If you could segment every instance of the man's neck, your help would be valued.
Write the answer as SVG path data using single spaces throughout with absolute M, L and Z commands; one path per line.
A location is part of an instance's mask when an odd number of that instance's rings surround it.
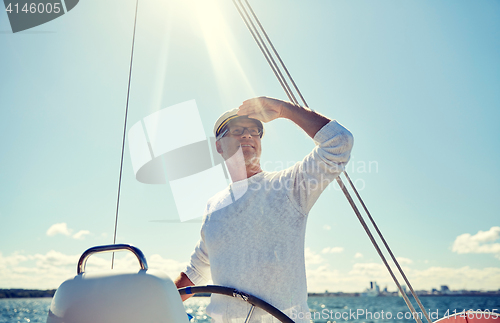
M 242 163 L 236 163 L 226 162 L 227 168 L 230 174 L 232 182 L 237 182 L 251 177 L 261 172 L 262 172 L 262 170 L 259 163 L 251 163 L 247 165 L 245 165 Z
M 255 164 L 257 165 L 252 164 L 247 166 L 246 165 L 247 178 L 249 178 L 261 172 L 262 172 L 262 170 L 260 166 L 260 164 Z

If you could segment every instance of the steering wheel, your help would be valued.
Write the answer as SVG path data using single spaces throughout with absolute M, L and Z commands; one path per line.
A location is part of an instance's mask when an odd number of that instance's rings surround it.
M 268 303 L 254 296 L 237 290 L 233 288 L 215 285 L 209 285 L 205 286 L 196 286 L 186 287 L 178 289 L 180 295 L 187 295 L 201 293 L 205 293 L 220 294 L 232 297 L 238 298 L 252 305 L 251 309 L 245 321 L 247 323 L 252 314 L 255 307 L 261 308 L 268 313 L 273 316 L 281 322 L 286 323 L 294 323 L 288 316 L 275 307 Z

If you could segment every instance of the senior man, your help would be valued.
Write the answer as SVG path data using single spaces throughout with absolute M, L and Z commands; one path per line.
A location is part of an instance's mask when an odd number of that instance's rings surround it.
M 214 284 L 230 287 L 255 295 L 273 305 L 298 322 L 308 322 L 304 319 L 308 313 L 304 249 L 306 223 L 309 212 L 321 193 L 343 170 L 350 157 L 353 141 L 351 133 L 338 123 L 309 109 L 285 101 L 264 97 L 246 100 L 239 108 L 224 113 L 216 122 L 214 129 L 217 151 L 225 160 L 233 183 L 208 201 L 201 230 L 201 238 L 192 254 L 190 263 L 175 281 L 177 288 L 204 284 L 212 278 Z M 264 131 L 262 122 L 266 123 L 278 118 L 289 119 L 305 131 L 317 143 L 310 154 L 290 168 L 276 172 L 265 172 L 260 168 L 261 140 Z M 234 298 L 214 294 L 206 310 L 214 322 L 243 322 L 250 309 L 250 305 Z M 255 310 L 251 317 L 252 322 L 272 321 L 271 317 L 262 310 Z M 293 141 L 288 145 L 293 150 Z M 187 299 L 190 295 L 184 295 L 183 300 Z

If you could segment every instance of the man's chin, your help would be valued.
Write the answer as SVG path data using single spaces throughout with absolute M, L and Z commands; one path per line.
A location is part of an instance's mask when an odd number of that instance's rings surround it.
M 256 155 L 252 154 L 248 156 L 245 154 L 244 153 L 245 161 L 245 165 L 248 166 L 255 166 L 260 165 L 260 158 L 255 156 Z

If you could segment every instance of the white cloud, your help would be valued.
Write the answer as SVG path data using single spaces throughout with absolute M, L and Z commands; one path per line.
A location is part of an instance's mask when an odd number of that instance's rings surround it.
M 323 254 L 330 253 L 339 253 L 343 252 L 344 248 L 342 247 L 326 247 L 328 248 L 324 248 L 322 251 Z
M 66 255 L 53 250 L 45 254 L 23 255 L 16 253 L 9 256 L 4 256 L 0 253 L 0 267 L 2 274 L 0 277 L 0 285 L 3 288 L 32 288 L 45 289 L 56 288 L 65 280 L 76 275 L 76 266 L 79 255 Z
M 2 270 L 2 271 L 6 268 L 12 267 L 15 266 L 21 262 L 28 260 L 28 257 L 25 256 L 17 253 L 14 253 L 13 255 L 6 257 L 3 256 L 1 252 L 0 253 L 0 270 Z
M 323 263 L 315 267 L 311 266 L 307 267 L 307 275 L 308 291 L 313 292 L 322 292 L 326 290 L 332 291 L 359 292 L 368 287 L 370 281 L 376 281 L 383 289 L 386 285 L 390 291 L 396 291 L 396 286 L 384 265 L 380 263 L 357 263 L 347 272 L 340 271 L 336 269 L 331 268 L 329 264 Z M 448 285 L 450 289 L 455 290 L 465 289 L 486 290 L 498 290 L 500 287 L 500 268 L 482 268 L 480 269 L 467 267 L 459 268 L 433 267 L 421 270 L 417 270 L 409 268 L 405 268 L 405 272 L 410 282 L 415 290 L 430 290 L 433 288 L 438 288 L 442 285 Z M 402 279 L 398 279 L 400 283 L 404 283 Z
M 164 258 L 158 254 L 154 254 L 147 257 L 148 269 L 165 273 L 173 280 L 180 274 L 180 272 L 186 268 L 188 262 L 180 262 L 176 260 Z M 116 270 L 132 271 L 136 271 L 140 269 L 139 261 L 133 253 L 125 252 L 116 252 L 113 268 Z M 111 263 L 111 253 L 108 258 L 106 255 L 94 256 L 89 258 L 87 267 L 89 271 L 101 271 L 110 269 Z
M 148 264 L 150 269 L 159 270 L 168 274 L 171 279 L 175 279 L 179 275 L 181 271 L 185 270 L 185 269 L 189 262 L 180 262 L 175 260 L 169 259 L 164 258 L 157 254 L 155 254 L 148 258 Z
M 84 236 L 90 234 L 90 231 L 86 230 L 80 230 L 80 231 L 72 236 L 75 239 L 80 240 L 82 240 L 86 237 Z
M 310 266 L 311 265 L 323 263 L 326 260 L 320 256 L 322 255 L 317 254 L 314 252 L 309 248 L 305 248 L 305 261 L 306 267 Z
M 57 224 L 53 224 L 47 231 L 46 234 L 49 236 L 53 236 L 59 234 L 65 235 L 68 236 L 70 235 L 72 230 L 71 230 L 68 228 L 66 223 L 55 223 Z
M 491 243 L 500 238 L 500 227 L 495 226 L 486 231 L 479 231 L 477 234 L 473 235 L 466 233 L 458 236 L 455 240 L 452 247 L 452 251 L 459 254 L 474 253 L 488 253 L 495 254 L 495 258 L 496 257 L 500 259 L 500 243 Z
M 78 256 L 74 255 L 66 255 L 56 251 L 52 250 L 43 255 L 42 254 L 38 254 L 32 255 L 27 258 L 31 260 L 36 260 L 36 265 L 43 268 L 58 267 L 69 265 L 75 265 L 78 260 Z
M 52 250 L 44 254 L 27 255 L 17 252 L 7 256 L 0 253 L 0 285 L 4 288 L 33 288 L 44 289 L 57 288 L 63 281 L 72 278 L 76 275 L 76 265 L 80 255 L 68 255 Z M 307 272 L 308 291 L 314 292 L 327 290 L 332 291 L 359 292 L 367 288 L 370 281 L 376 281 L 382 288 L 386 286 L 393 292 L 396 288 L 384 265 L 380 263 L 356 263 L 348 270 L 340 270 L 332 266 L 319 254 L 306 247 L 305 255 Z M 496 290 L 500 288 L 500 268 L 472 268 L 468 267 L 458 268 L 432 267 L 420 270 L 405 267 L 405 272 L 415 290 L 438 288 L 442 285 L 447 285 L 453 290 L 465 289 L 486 290 Z M 158 270 L 166 273 L 174 280 L 188 263 L 162 257 L 156 254 L 148 257 L 148 262 L 150 270 Z M 115 256 L 115 269 L 136 272 L 139 268 L 138 262 L 134 255 L 127 252 L 117 252 Z M 111 254 L 90 256 L 86 268 L 86 272 L 109 271 L 111 263 Z
M 76 267 L 80 255 L 67 255 L 57 251 L 52 250 L 44 254 L 23 255 L 17 252 L 5 257 L 1 252 L 0 254 L 0 286 L 3 288 L 22 288 L 51 289 L 56 288 L 63 282 L 76 276 Z M 161 271 L 169 275 L 171 279 L 175 279 L 188 263 L 164 258 L 159 255 L 153 255 L 148 258 L 149 269 L 154 270 Z M 114 269 L 123 271 L 137 272 L 140 267 L 137 258 L 130 253 L 123 252 L 119 252 L 115 254 L 115 260 Z M 87 272 L 109 271 L 111 266 L 111 254 L 104 254 L 100 255 L 92 255 L 88 260 L 85 270 Z
M 323 229 L 326 230 L 331 230 L 331 226 L 330 226 L 326 224 L 324 226 L 323 224 Z
M 309 292 L 339 291 L 350 292 L 360 292 L 368 287 L 370 281 L 375 281 L 382 288 L 387 287 L 391 292 L 396 290 L 395 284 L 384 264 L 380 262 L 354 263 L 350 269 L 341 269 L 322 257 L 322 253 L 317 253 L 306 247 L 306 271 L 308 288 Z M 435 266 L 417 269 L 412 268 L 415 262 L 411 259 L 403 257 L 397 258 L 410 282 L 415 290 L 430 290 L 434 288 L 438 288 L 442 285 L 448 285 L 450 289 L 455 290 L 467 289 L 472 290 L 500 290 L 500 268 L 489 267 L 483 268 L 472 268 L 468 266 L 457 268 L 452 268 Z M 395 266 L 390 266 L 401 284 L 405 284 Z M 361 253 L 357 252 L 354 258 L 359 259 L 364 257 Z M 325 248 L 322 252 L 329 252 L 331 248 Z M 493 242 L 491 233 L 488 238 Z
M 422 270 L 409 270 L 408 277 L 414 288 L 419 289 L 437 287 L 443 285 L 448 285 L 452 289 L 456 290 L 461 289 L 471 289 L 498 290 L 500 287 L 500 268 L 494 268 L 492 267 L 479 269 L 467 266 L 460 268 L 454 268 L 432 267 Z
M 63 234 L 61 235 L 69 236 L 71 235 L 73 231 L 72 229 L 68 228 L 67 223 L 55 223 L 57 224 L 53 224 L 47 231 L 46 234 L 49 236 L 54 236 L 58 234 Z M 86 230 L 81 230 L 73 235 L 72 236 L 72 238 L 79 240 L 83 240 L 84 239 L 86 235 L 90 234 L 90 231 Z
M 357 276 L 369 278 L 371 280 L 384 278 L 389 275 L 386 268 L 383 264 L 379 263 L 357 263 L 353 265 L 351 270 L 348 274 L 352 276 Z
M 397 260 L 400 265 L 408 265 L 413 263 L 413 261 L 411 259 L 402 257 L 396 257 Z

